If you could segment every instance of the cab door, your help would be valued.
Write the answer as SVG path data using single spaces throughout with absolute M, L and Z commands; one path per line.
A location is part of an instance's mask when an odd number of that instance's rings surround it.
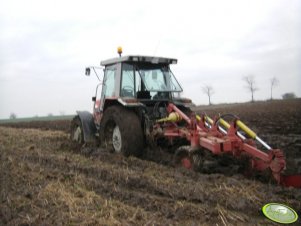
M 117 93 L 118 89 L 117 69 L 117 65 L 110 65 L 112 66 L 107 66 L 105 69 L 103 84 L 102 88 L 101 101 L 100 108 L 103 109 L 106 101 L 108 99 L 115 99 L 118 97 L 119 93 Z
M 94 106 L 94 121 L 96 125 L 100 125 L 101 120 L 103 115 L 103 112 L 106 100 L 111 99 L 116 99 L 116 91 L 115 93 L 116 87 L 116 74 L 117 76 L 116 69 L 116 65 L 111 65 L 113 66 L 107 66 L 104 71 L 104 75 L 103 82 L 99 84 L 98 85 L 96 91 L 96 96 Z M 98 92 L 100 87 L 100 85 L 102 85 L 101 92 Z

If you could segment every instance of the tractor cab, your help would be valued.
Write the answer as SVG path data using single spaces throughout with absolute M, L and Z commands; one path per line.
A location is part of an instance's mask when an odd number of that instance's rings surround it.
M 177 63 L 177 59 L 143 56 L 123 56 L 125 57 L 116 58 L 100 62 L 105 67 L 104 72 L 104 76 L 101 95 L 102 108 L 105 109 L 107 105 L 107 101 L 111 102 L 111 101 L 116 100 L 122 103 L 123 105 L 137 103 L 155 102 L 159 100 L 172 100 L 175 94 L 183 91 L 180 85 L 171 71 L 169 65 Z

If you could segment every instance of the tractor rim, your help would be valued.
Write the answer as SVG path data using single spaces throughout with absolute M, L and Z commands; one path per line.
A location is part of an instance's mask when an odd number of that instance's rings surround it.
M 79 143 L 83 142 L 82 141 L 82 132 L 80 126 L 77 126 L 74 132 L 73 139 L 75 141 Z
M 120 130 L 118 126 L 116 125 L 114 129 L 113 130 L 112 140 L 113 146 L 116 152 L 121 152 L 122 142 L 122 140 Z

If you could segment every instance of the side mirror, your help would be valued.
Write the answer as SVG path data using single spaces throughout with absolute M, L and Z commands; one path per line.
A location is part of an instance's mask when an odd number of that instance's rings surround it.
M 86 68 L 85 70 L 85 74 L 86 76 L 90 76 L 90 70 L 91 72 L 90 68 Z
M 93 103 L 94 102 L 96 101 L 96 97 L 94 95 L 92 98 Z

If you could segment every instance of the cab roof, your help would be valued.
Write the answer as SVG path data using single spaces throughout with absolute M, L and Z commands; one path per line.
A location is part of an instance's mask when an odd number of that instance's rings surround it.
M 149 56 L 131 55 L 130 56 L 126 56 L 115 58 L 110 59 L 103 61 L 100 62 L 101 66 L 105 66 L 114 64 L 122 62 L 129 62 L 138 63 L 136 62 L 142 63 L 161 64 L 165 64 L 167 65 L 172 64 L 176 64 L 178 59 L 168 58 L 159 57 Z

